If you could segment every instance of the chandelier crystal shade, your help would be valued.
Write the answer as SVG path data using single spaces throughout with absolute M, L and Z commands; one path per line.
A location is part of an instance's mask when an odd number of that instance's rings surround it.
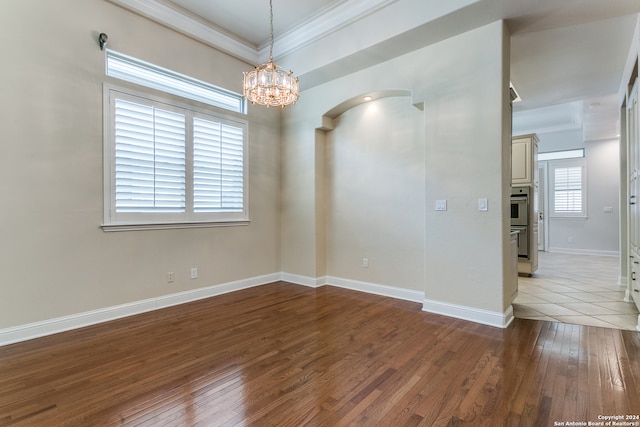
M 295 103 L 299 95 L 299 91 L 298 78 L 293 76 L 293 72 L 285 70 L 273 62 L 273 11 L 272 0 L 270 0 L 270 49 L 269 62 L 256 67 L 254 70 L 244 73 L 243 93 L 246 99 L 253 104 L 269 106 L 279 106 L 283 107 L 290 104 Z

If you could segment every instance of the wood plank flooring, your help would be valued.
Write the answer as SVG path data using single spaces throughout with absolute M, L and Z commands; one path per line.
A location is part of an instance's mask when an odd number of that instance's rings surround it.
M 601 415 L 640 416 L 640 333 L 636 332 L 516 318 L 512 326 L 504 330 L 422 312 L 419 304 L 327 286 L 315 289 L 279 282 L 188 304 L 0 348 L 0 426 L 349 426 L 552 426 L 566 421 L 596 422 Z

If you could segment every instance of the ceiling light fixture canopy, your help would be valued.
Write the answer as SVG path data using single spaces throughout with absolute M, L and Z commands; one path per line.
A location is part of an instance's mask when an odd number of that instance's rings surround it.
M 270 0 L 270 47 L 269 62 L 256 67 L 254 70 L 244 73 L 244 78 L 243 91 L 245 98 L 253 104 L 269 106 L 279 106 L 283 107 L 290 104 L 295 103 L 299 95 L 299 91 L 298 78 L 293 76 L 293 71 L 286 72 L 282 67 L 276 65 L 273 61 L 273 45 L 274 41 L 273 26 L 273 9 L 272 0 Z

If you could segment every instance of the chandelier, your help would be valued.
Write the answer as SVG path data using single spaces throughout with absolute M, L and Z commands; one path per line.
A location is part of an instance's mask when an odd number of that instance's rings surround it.
M 281 67 L 273 63 L 273 45 L 274 41 L 273 28 L 273 11 L 272 0 L 270 0 L 270 47 L 269 62 L 256 67 L 254 70 L 244 73 L 244 80 L 243 89 L 244 97 L 253 104 L 269 106 L 279 106 L 283 107 L 290 104 L 295 103 L 299 95 L 298 78 L 293 76 L 293 71 L 287 72 Z

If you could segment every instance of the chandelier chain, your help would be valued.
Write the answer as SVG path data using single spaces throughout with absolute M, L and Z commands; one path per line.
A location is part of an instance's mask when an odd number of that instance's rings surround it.
M 273 62 L 273 49 L 274 41 L 273 20 L 273 0 L 270 0 L 270 53 L 269 58 L 270 56 L 270 61 Z

